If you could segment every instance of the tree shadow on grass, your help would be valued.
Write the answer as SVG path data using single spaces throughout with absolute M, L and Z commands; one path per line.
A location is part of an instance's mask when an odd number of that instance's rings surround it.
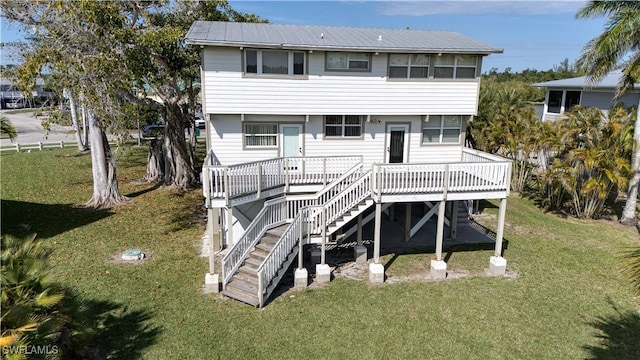
M 590 353 L 589 359 L 609 359 L 613 360 L 628 359 L 640 359 L 640 315 L 637 311 L 623 310 L 612 304 L 617 314 L 606 316 L 601 316 L 588 323 L 596 330 L 597 345 L 586 345 L 582 347 Z
M 30 233 L 37 233 L 39 238 L 50 238 L 70 230 L 95 222 L 115 214 L 108 210 L 98 210 L 81 207 L 71 204 L 45 204 L 1 199 L 1 211 L 2 234 L 6 234 L 21 237 Z
M 155 344 L 162 331 L 160 327 L 151 324 L 152 314 L 146 310 L 130 310 L 126 305 L 104 300 L 82 300 L 75 296 L 65 305 L 72 319 L 63 332 L 60 348 L 64 358 L 77 359 L 133 359 L 140 358 L 145 349 Z

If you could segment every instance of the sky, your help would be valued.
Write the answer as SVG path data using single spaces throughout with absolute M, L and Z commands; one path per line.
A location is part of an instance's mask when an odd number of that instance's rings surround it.
M 571 64 L 578 58 L 584 46 L 603 31 L 605 19 L 601 18 L 576 20 L 575 15 L 587 2 L 583 0 L 530 1 L 515 0 L 505 1 L 492 0 L 488 1 L 466 0 L 459 1 L 437 0 L 407 1 L 367 1 L 345 0 L 303 1 L 264 1 L 230 0 L 230 4 L 235 10 L 256 14 L 274 24 L 319 25 L 399 29 L 442 30 L 455 31 L 505 50 L 503 54 L 491 54 L 483 60 L 483 73 L 495 67 L 500 71 L 510 68 L 513 73 L 527 69 L 548 70 L 560 64 L 566 58 Z M 2 42 L 15 41 L 24 35 L 16 25 L 8 24 L 6 19 L 1 19 L 0 38 Z M 0 49 L 1 64 L 12 63 L 4 49 Z

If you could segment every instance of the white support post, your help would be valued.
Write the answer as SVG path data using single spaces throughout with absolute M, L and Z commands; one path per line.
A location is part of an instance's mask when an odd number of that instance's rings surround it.
M 257 175 L 256 173 L 257 179 L 257 187 L 256 198 L 259 199 L 260 199 L 262 186 L 262 164 L 260 163 L 258 163 L 257 168 Z
M 367 248 L 362 245 L 362 231 L 363 221 L 362 214 L 359 214 L 357 218 L 357 244 L 354 250 L 354 256 L 356 264 L 362 265 L 367 263 Z
M 382 207 L 380 202 L 376 202 L 375 217 L 374 240 L 374 256 L 373 263 L 369 263 L 369 279 L 372 284 L 380 284 L 384 283 L 384 266 L 380 262 L 380 245 L 381 217 Z
M 496 240 L 495 251 L 494 256 L 490 257 L 490 273 L 493 275 L 504 275 L 506 272 L 506 260 L 502 256 L 502 250 L 503 238 L 506 212 L 507 198 L 502 198 L 504 199 L 500 199 L 498 221 L 498 225 L 496 233 Z
M 327 224 L 326 223 L 327 216 L 326 215 L 326 209 L 323 209 L 322 216 L 322 231 L 321 254 L 321 263 L 316 265 L 316 281 L 320 284 L 322 284 L 330 282 L 331 277 L 331 273 L 330 266 L 326 262 L 325 248 Z
M 449 234 L 451 239 L 456 239 L 457 234 L 458 210 L 458 201 L 452 201 L 452 206 L 450 220 L 450 234 Z
M 380 252 L 381 230 L 381 203 L 377 202 L 375 205 L 375 216 L 374 239 L 374 263 L 380 263 Z
M 228 246 L 232 246 L 235 242 L 233 238 L 233 208 L 229 206 L 226 210 L 226 220 L 227 224 L 226 239 L 226 245 Z
M 207 211 L 208 220 L 207 231 L 209 239 L 209 272 L 205 276 L 205 287 L 204 291 L 208 293 L 217 293 L 220 291 L 220 287 L 219 274 L 215 273 L 215 253 L 216 249 L 215 240 L 215 236 L 216 230 L 218 226 L 216 212 L 217 214 L 217 209 L 213 209 L 209 208 Z
M 444 222 L 446 207 L 446 202 L 443 198 L 439 205 L 437 226 L 436 243 L 436 259 L 431 261 L 431 265 L 430 274 L 433 279 L 442 279 L 446 278 L 446 272 L 447 266 L 446 262 L 442 260 L 443 235 L 444 229 Z
M 443 241 L 444 229 L 444 225 L 445 211 L 446 201 L 442 200 L 439 205 L 437 224 L 436 245 L 436 258 L 438 261 L 442 260 Z
M 411 215 L 412 209 L 412 203 L 406 203 L 405 216 L 405 242 L 407 242 L 411 240 L 411 223 L 412 213 Z

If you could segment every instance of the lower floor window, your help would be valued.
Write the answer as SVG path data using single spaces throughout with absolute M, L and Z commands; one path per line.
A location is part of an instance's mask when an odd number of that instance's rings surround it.
M 362 116 L 358 115 L 325 115 L 325 137 L 360 137 L 362 133 Z
M 429 115 L 425 121 L 424 121 L 422 130 L 423 134 L 422 144 L 438 144 L 449 143 L 454 144 L 460 142 L 460 134 L 462 129 L 463 119 L 463 115 Z
M 246 147 L 273 147 L 277 146 L 277 140 L 278 124 L 267 124 L 259 123 L 261 124 L 244 124 L 244 138 Z

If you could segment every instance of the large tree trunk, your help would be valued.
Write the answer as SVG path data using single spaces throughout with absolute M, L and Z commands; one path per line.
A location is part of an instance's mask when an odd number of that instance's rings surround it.
M 70 92 L 69 97 L 69 101 L 72 124 L 74 131 L 77 143 L 78 151 L 83 152 L 88 150 L 88 145 L 86 141 L 83 141 L 83 137 L 81 134 L 81 130 L 78 122 L 77 105 L 74 96 Z M 84 117 L 83 115 L 83 124 L 84 126 Z M 84 131 L 86 132 L 86 126 L 85 129 Z
M 626 225 L 630 225 L 631 226 L 636 225 L 637 221 L 636 210 L 637 203 L 638 189 L 640 182 L 640 109 L 639 107 L 634 127 L 634 151 L 632 157 L 632 169 L 633 175 L 629 182 L 629 186 L 627 194 L 627 199 L 622 214 L 620 222 Z
M 164 162 L 163 145 L 163 141 L 157 139 L 153 139 L 150 141 L 148 158 L 147 169 L 144 179 L 151 182 L 163 182 L 165 169 Z
M 128 199 L 119 192 L 116 171 L 115 159 L 111 151 L 106 135 L 101 127 L 98 119 L 90 108 L 87 113 L 90 128 L 89 135 L 91 146 L 92 167 L 93 179 L 93 193 L 92 197 L 86 204 L 86 206 L 98 209 L 103 209 L 118 205 L 125 203 Z
M 181 108 L 176 104 L 167 104 L 166 123 L 164 141 L 164 160 L 165 170 L 164 185 L 183 190 L 197 186 L 199 181 L 195 169 L 193 159 L 189 151 L 185 137 L 185 128 Z

